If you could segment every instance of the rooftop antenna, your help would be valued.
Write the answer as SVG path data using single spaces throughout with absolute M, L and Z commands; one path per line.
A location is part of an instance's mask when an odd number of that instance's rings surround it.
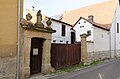
M 32 10 L 33 12 L 35 7 L 33 6 L 32 6 Z

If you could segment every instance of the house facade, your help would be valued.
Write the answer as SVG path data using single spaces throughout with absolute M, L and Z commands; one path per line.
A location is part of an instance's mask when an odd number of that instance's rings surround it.
M 18 16 L 18 0 L 1 0 L 0 3 L 0 19 L 1 17 L 0 22 L 0 29 L 1 27 L 0 32 L 0 79 L 5 79 L 3 78 L 10 79 L 15 79 L 16 73 L 16 61 L 17 45 L 17 31 L 18 33 L 17 28 L 18 30 L 17 26 L 18 22 L 17 23 Z M 19 0 L 21 1 L 21 7 L 19 7 L 21 9 L 21 13 L 20 15 L 22 18 L 23 8 L 23 0 Z
M 109 42 L 110 44 L 110 40 L 109 36 L 110 38 L 110 33 L 109 29 L 103 28 L 103 25 L 93 22 L 88 19 L 88 20 L 82 17 L 80 17 L 80 18 L 76 23 L 73 28 L 75 29 L 76 33 L 76 40 L 77 38 L 76 42 L 81 42 L 81 40 L 80 35 L 85 34 L 86 34 L 89 36 L 86 38 L 87 44 L 88 60 L 92 60 L 100 59 L 108 57 L 107 58 L 111 57 L 110 56 L 110 52 L 109 54 L 110 50 Z M 94 57 L 94 59 L 93 58 L 91 55 L 91 54 L 93 55 L 97 55 Z M 97 56 L 98 55 L 100 56 Z M 97 57 L 99 58 L 96 58 Z
M 69 44 L 74 43 L 75 39 L 75 32 L 72 28 L 72 25 L 66 23 L 58 20 L 52 19 L 51 18 L 52 23 L 51 28 L 52 26 L 52 29 L 56 30 L 56 33 L 53 33 L 52 36 L 52 41 L 50 42 L 54 43 L 67 44 Z
M 88 38 L 87 36 L 87 41 L 93 41 L 93 31 L 94 27 L 91 23 L 86 20 L 88 19 L 85 20 L 84 18 L 80 17 L 80 18 L 75 24 L 73 27 L 73 28 L 76 32 L 76 42 L 80 42 L 81 40 L 80 35 L 84 33 L 87 34 L 89 31 L 91 34 Z

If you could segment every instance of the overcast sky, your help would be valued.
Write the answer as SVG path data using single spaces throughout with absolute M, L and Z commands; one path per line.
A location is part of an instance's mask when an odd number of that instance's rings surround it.
M 24 4 L 24 15 L 25 13 L 25 9 L 29 9 L 28 8 L 32 10 L 32 6 L 36 7 L 35 8 L 34 11 L 36 11 L 41 10 L 44 15 L 51 16 L 59 14 L 64 13 L 64 11 L 66 11 L 79 8 L 82 7 L 90 5 L 101 2 L 105 1 L 107 0 L 23 0 L 25 1 Z

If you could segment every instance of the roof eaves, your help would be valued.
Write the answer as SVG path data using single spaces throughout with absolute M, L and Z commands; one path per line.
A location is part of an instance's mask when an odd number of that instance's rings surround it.
M 94 23 L 91 24 L 94 26 L 100 28 L 107 31 L 110 31 L 110 29 L 104 28 L 99 25 L 98 25 Z
M 67 23 L 63 22 L 62 21 L 51 18 L 51 20 L 53 20 L 57 22 L 62 23 L 68 25 L 72 27 L 72 25 Z

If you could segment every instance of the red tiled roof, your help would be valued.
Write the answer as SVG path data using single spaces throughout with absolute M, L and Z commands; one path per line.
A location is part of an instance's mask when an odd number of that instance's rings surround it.
M 111 29 L 109 28 L 112 26 L 110 26 L 112 22 L 116 9 L 118 1 L 119 0 L 108 0 L 110 1 L 106 1 L 101 3 L 97 3 L 97 4 L 85 7 L 70 11 L 66 11 L 63 15 L 62 21 L 67 23 L 73 25 L 77 22 L 80 17 L 88 18 L 89 15 L 93 15 L 94 16 L 94 20 L 93 24 L 98 25 L 103 28 Z

